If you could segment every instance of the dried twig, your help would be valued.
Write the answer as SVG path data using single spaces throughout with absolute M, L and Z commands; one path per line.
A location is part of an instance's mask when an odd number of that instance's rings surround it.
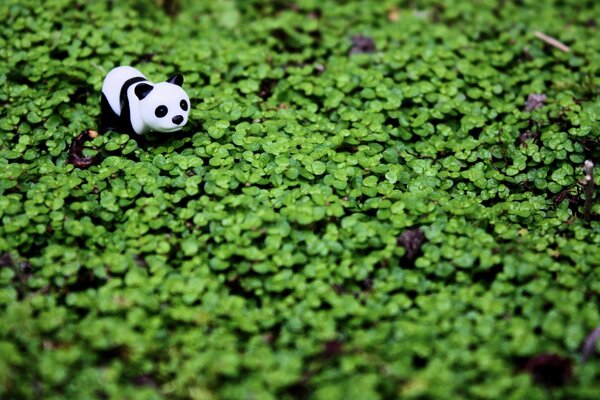
M 600 338 L 600 326 L 598 326 L 586 339 L 583 345 L 582 352 L 582 361 L 584 362 L 588 360 L 596 351 L 596 343 Z
M 549 45 L 558 49 L 564 52 L 569 52 L 570 48 L 558 40 L 543 33 L 538 31 L 534 31 L 534 36 L 543 41 Z
M 584 209 L 584 219 L 589 220 L 591 213 L 593 204 L 594 182 L 593 170 L 594 164 L 591 160 L 585 160 L 584 165 L 584 171 L 585 175 L 582 182 L 584 187 L 585 198 Z

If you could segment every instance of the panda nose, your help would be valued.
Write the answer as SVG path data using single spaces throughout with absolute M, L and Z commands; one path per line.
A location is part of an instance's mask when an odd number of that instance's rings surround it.
M 172 122 L 177 125 L 181 124 L 182 123 L 184 118 L 180 115 L 177 115 L 172 118 Z

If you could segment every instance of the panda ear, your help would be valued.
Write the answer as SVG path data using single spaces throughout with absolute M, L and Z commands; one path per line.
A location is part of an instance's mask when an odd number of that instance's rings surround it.
M 134 91 L 139 100 L 143 99 L 153 90 L 153 86 L 150 85 L 146 83 L 140 83 L 135 87 Z
M 183 83 L 183 76 L 180 74 L 176 74 L 172 76 L 165 82 L 167 82 L 173 84 L 174 84 L 181 87 Z

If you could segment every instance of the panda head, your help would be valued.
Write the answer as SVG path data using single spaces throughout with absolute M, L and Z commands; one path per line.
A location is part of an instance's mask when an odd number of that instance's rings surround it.
M 140 101 L 139 106 L 140 116 L 144 124 L 150 131 L 163 132 L 171 132 L 179 130 L 187 123 L 190 106 L 190 101 L 188 96 L 182 88 L 183 78 L 180 74 L 176 74 L 164 82 L 152 85 L 144 82 L 139 84 L 135 87 L 135 93 Z

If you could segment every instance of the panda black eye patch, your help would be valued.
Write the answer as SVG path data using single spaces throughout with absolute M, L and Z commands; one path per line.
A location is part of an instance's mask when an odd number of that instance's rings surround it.
M 180 105 L 181 109 L 185 111 L 189 110 L 188 109 L 188 104 L 186 100 L 181 100 Z
M 159 105 L 155 110 L 155 115 L 159 118 L 161 118 L 168 114 L 168 108 L 164 105 Z

